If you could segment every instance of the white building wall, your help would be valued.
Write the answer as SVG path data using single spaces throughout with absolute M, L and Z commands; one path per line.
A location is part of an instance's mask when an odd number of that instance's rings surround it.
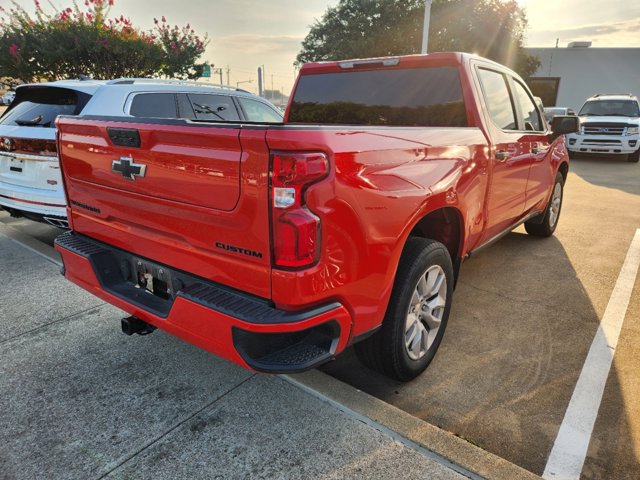
M 528 48 L 527 52 L 538 57 L 542 64 L 533 77 L 560 77 L 560 81 L 556 106 L 573 108 L 577 112 L 588 97 L 598 93 L 630 93 L 640 97 L 640 48 Z

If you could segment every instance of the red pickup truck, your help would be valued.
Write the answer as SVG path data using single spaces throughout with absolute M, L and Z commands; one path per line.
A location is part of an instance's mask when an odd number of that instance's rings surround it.
M 557 225 L 569 165 L 563 134 L 577 131 L 576 117 L 556 117 L 550 128 L 521 78 L 501 65 L 476 56 L 457 53 L 435 54 L 306 64 L 301 70 L 282 124 L 237 123 L 159 118 L 65 116 L 58 119 L 58 144 L 65 183 L 71 231 L 56 239 L 66 278 L 132 315 L 122 320 L 124 333 L 149 333 L 157 327 L 238 364 L 262 372 L 294 372 L 312 368 L 333 358 L 352 343 L 365 364 L 399 380 L 410 380 L 425 369 L 436 353 L 447 323 L 456 278 L 463 260 L 523 222 L 530 235 L 550 236 Z

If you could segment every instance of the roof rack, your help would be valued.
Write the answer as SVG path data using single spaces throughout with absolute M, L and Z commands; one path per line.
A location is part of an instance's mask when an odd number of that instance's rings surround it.
M 150 83 L 174 85 L 186 85 L 206 87 L 226 89 L 248 93 L 251 93 L 246 90 L 231 86 L 222 84 L 218 84 L 185 80 L 166 79 L 144 78 L 133 78 L 124 77 L 105 82 L 109 85 L 122 85 L 140 83 Z
M 636 96 L 630 93 L 605 93 L 603 94 L 596 94 L 591 98 L 596 98 L 604 96 L 625 96 L 634 97 Z

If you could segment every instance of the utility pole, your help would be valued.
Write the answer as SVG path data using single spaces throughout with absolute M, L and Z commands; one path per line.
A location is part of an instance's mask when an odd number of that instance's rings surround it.
M 227 65 L 226 70 L 227 85 L 230 85 L 230 69 L 229 65 Z
M 221 68 L 211 68 L 210 73 L 213 75 L 219 74 L 220 78 L 220 84 L 223 84 L 223 69 Z
M 423 28 L 422 50 L 421 51 L 422 54 L 428 54 L 428 48 L 429 32 L 432 0 L 425 0 L 425 10 Z
M 263 88 L 262 90 L 264 94 L 266 89 L 266 83 L 267 79 L 266 74 L 266 70 L 264 65 L 262 65 L 262 70 Z M 263 96 L 261 93 L 260 96 Z
M 258 94 L 259 96 L 263 96 L 263 86 L 262 79 L 263 71 L 261 67 L 258 67 L 258 71 L 257 69 L 258 75 Z

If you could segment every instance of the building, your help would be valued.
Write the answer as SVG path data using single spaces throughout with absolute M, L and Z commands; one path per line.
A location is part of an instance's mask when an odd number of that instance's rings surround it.
M 577 112 L 588 97 L 598 93 L 630 93 L 640 97 L 640 48 L 591 48 L 591 42 L 572 42 L 565 48 L 526 48 L 527 52 L 538 57 L 542 64 L 530 80 L 529 84 L 534 94 L 542 99 L 545 106 L 556 106 L 573 108 Z

